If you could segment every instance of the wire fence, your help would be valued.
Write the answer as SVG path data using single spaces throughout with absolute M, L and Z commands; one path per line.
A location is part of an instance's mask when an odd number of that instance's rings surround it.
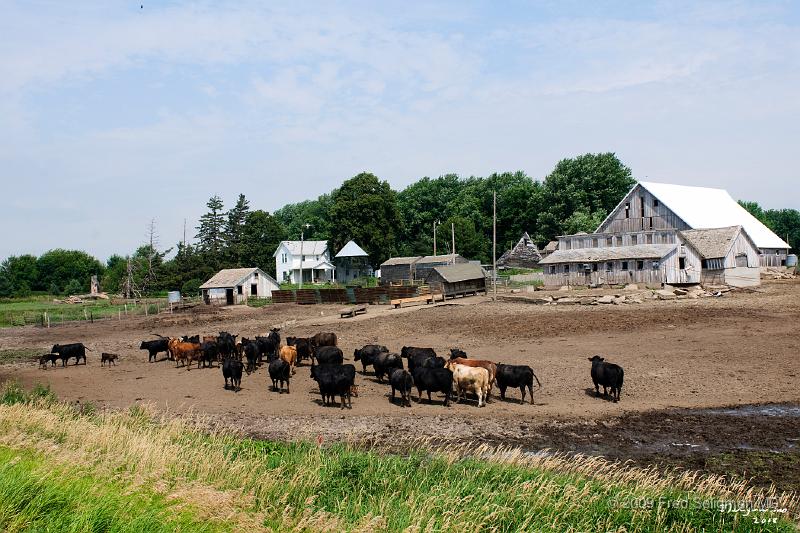
M 31 326 L 53 327 L 69 323 L 117 320 L 121 321 L 128 318 L 155 315 L 172 309 L 166 300 L 155 301 L 133 302 L 98 306 L 94 305 L 66 304 L 61 304 L 33 310 L 19 310 L 9 309 L 3 310 L 0 305 L 0 327 Z

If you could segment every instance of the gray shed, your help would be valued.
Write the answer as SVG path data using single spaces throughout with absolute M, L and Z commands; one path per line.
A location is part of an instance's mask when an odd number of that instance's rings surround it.
M 476 294 L 480 292 L 486 293 L 486 273 L 483 268 L 479 265 L 468 263 L 461 263 L 443 266 L 437 266 L 431 269 L 426 279 L 426 283 L 431 287 L 432 292 L 440 292 L 446 297 L 454 297 L 458 295 L 464 296 L 468 294 Z

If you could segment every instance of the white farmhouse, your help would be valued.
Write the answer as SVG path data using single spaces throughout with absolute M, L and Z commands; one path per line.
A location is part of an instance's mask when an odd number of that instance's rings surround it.
M 302 268 L 302 277 L 303 283 L 323 283 L 333 280 L 334 266 L 331 262 L 327 241 L 281 241 L 274 254 L 276 265 L 276 277 L 281 282 L 300 283 L 300 273 Z

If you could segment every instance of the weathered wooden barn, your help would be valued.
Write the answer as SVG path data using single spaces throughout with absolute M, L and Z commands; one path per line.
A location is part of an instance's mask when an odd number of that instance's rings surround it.
M 597 234 L 635 232 L 666 229 L 683 230 L 718 228 L 742 226 L 758 249 L 760 266 L 785 266 L 790 246 L 740 205 L 723 189 L 644 182 L 640 182 L 634 186 L 596 230 Z
M 560 236 L 558 249 L 540 262 L 544 269 L 544 283 L 546 287 L 622 285 L 632 283 L 655 287 L 666 284 L 679 285 L 705 283 L 738 286 L 752 286 L 760 283 L 758 250 L 750 237 L 741 226 L 724 228 L 678 231 L 673 229 L 634 231 L 623 233 L 599 233 Z
M 507 268 L 511 267 L 522 268 L 532 268 L 537 266 L 542 257 L 536 245 L 532 240 L 526 231 L 521 238 L 513 248 L 505 252 L 497 261 L 497 266 L 501 268 Z
M 279 290 L 279 285 L 274 279 L 259 268 L 239 268 L 237 269 L 224 269 L 220 271 L 200 286 L 201 294 L 205 304 L 229 305 L 245 303 L 249 298 L 270 298 L 272 291 Z
M 486 273 L 480 265 L 469 263 L 459 263 L 449 265 L 432 267 L 426 278 L 426 282 L 430 287 L 432 292 L 441 292 L 445 298 L 458 296 L 473 295 L 482 292 L 486 295 Z
M 449 254 L 445 255 L 400 257 L 390 259 L 381 264 L 380 268 L 381 276 L 381 284 L 395 284 L 403 282 L 420 281 L 424 281 L 433 268 L 446 265 L 468 263 L 467 259 L 458 254 Z

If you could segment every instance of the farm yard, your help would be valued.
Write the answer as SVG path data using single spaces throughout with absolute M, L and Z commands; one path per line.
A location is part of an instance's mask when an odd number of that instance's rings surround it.
M 431 443 L 509 445 L 532 451 L 547 448 L 633 461 L 641 465 L 687 466 L 713 473 L 737 473 L 765 486 L 774 481 L 786 489 L 800 489 L 800 462 L 797 437 L 800 433 L 797 355 L 800 345 L 796 327 L 800 304 L 800 283 L 766 282 L 758 291 L 732 292 L 721 298 L 645 302 L 635 306 L 539 306 L 508 301 L 492 303 L 486 296 L 460 299 L 437 305 L 395 309 L 371 305 L 367 314 L 339 320 L 339 306 L 279 304 L 257 309 L 240 306 L 134 318 L 118 323 L 75 323 L 53 328 L 29 327 L 0 329 L 0 354 L 19 353 L 22 360 L 0 366 L 0 381 L 16 380 L 28 389 L 39 383 L 48 385 L 59 399 L 107 410 L 126 409 L 135 404 L 152 404 L 157 410 L 201 420 L 212 427 L 230 429 L 249 436 L 283 441 L 314 440 L 366 443 L 396 450 L 414 439 L 429 439 Z M 291 382 L 291 395 L 271 392 L 265 365 L 243 379 L 240 393 L 224 389 L 220 369 L 177 368 L 171 360 L 148 363 L 148 352 L 138 349 L 140 341 L 157 338 L 152 333 L 168 336 L 215 334 L 222 330 L 251 338 L 275 325 L 281 326 L 281 336 L 309 336 L 320 331 L 335 331 L 347 362 L 353 362 L 353 350 L 367 344 L 382 344 L 399 353 L 401 346 L 431 346 L 441 355 L 458 346 L 472 357 L 532 366 L 543 386 L 535 391 L 535 405 L 519 403 L 519 389 L 509 389 L 507 401 L 500 401 L 496 386 L 488 406 L 478 409 L 473 399 L 443 408 L 441 394 L 407 409 L 389 402 L 390 387 L 375 380 L 370 369 L 365 376 L 356 361 L 358 393 L 349 410 L 323 406 L 307 362 L 299 366 Z M 619 404 L 594 396 L 587 358 L 597 353 L 625 368 L 625 381 Z M 36 350 L 45 354 L 53 343 L 82 342 L 89 348 L 88 365 L 42 368 L 29 359 Z M 100 366 L 100 352 L 119 353 L 119 365 L 104 369 Z M 765 404 L 769 416 L 747 416 L 751 406 Z

